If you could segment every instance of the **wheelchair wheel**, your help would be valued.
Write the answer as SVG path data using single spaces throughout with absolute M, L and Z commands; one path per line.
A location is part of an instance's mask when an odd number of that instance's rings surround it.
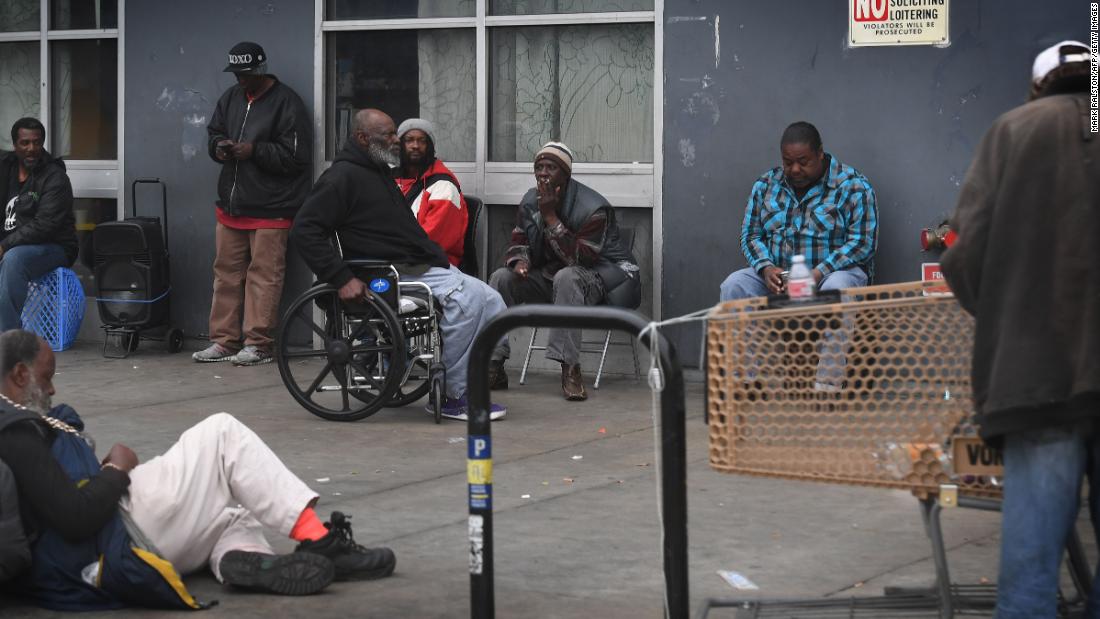
M 386 403 L 386 407 L 402 407 L 419 400 L 429 393 L 431 387 L 430 380 L 430 364 L 432 363 L 431 334 L 423 333 L 407 339 L 409 351 L 404 380 L 400 384 L 394 396 Z
M 442 418 L 442 411 L 444 396 L 444 375 L 442 371 L 433 372 L 429 381 L 431 389 L 431 404 L 435 423 L 440 425 Z
M 406 363 L 406 342 L 394 312 L 381 300 L 372 295 L 362 302 L 344 303 L 339 300 L 337 288 L 321 283 L 307 291 L 294 301 L 281 322 L 277 338 L 276 359 L 283 382 L 294 399 L 311 413 L 328 420 L 353 421 L 365 418 L 381 409 L 397 390 L 403 377 Z M 311 341 L 301 345 L 292 344 L 292 331 L 303 326 L 309 328 Z

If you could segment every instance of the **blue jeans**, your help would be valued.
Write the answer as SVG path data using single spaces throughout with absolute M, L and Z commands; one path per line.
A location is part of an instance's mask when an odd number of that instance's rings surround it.
M 459 398 L 467 393 L 467 369 L 474 338 L 494 316 L 506 309 L 505 303 L 499 294 L 484 282 L 461 272 L 454 265 L 447 268 L 433 267 L 419 277 L 402 277 L 406 281 L 420 281 L 430 286 L 433 296 L 442 304 L 441 333 L 443 344 L 442 362 L 446 370 L 446 395 L 450 398 Z
M 1098 517 L 1100 506 L 1100 437 L 1092 423 L 1081 426 L 1056 428 L 1006 435 L 1004 444 L 1005 488 L 1002 510 L 1002 538 L 996 619 L 1041 619 L 1056 616 L 1059 574 L 1068 536 L 1078 516 L 1082 480 L 1087 475 L 1089 483 L 1089 508 L 1094 530 L 1100 532 Z M 1085 617 L 1100 619 L 1100 573 L 1092 585 Z
M 846 355 L 849 339 L 849 333 L 852 329 L 851 320 L 844 320 L 840 329 L 829 329 L 823 332 L 822 341 L 819 347 L 819 361 L 815 378 L 815 389 L 835 391 L 842 387 L 846 369 Z M 764 296 L 770 294 L 762 277 L 750 267 L 733 272 L 720 286 L 720 300 L 723 301 Z M 823 278 L 819 285 L 820 291 L 841 290 L 867 285 L 867 275 L 859 266 L 832 272 Z M 750 378 L 755 378 L 755 373 L 750 371 Z
M 761 276 L 750 266 L 731 273 L 720 285 L 720 301 L 766 296 L 769 292 Z M 867 275 L 859 266 L 835 271 L 826 276 L 820 283 L 818 287 L 821 291 L 834 290 L 841 290 L 849 288 L 865 286 L 867 282 Z
M 0 331 L 22 328 L 21 315 L 28 291 L 29 282 L 38 279 L 59 267 L 68 266 L 68 261 L 64 250 L 59 244 L 48 244 L 15 246 L 0 255 Z

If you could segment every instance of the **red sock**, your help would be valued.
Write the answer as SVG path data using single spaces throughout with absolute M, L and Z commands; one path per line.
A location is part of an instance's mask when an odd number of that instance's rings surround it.
M 312 507 L 306 507 L 301 513 L 290 533 L 290 537 L 296 541 L 314 541 L 323 537 L 328 534 L 328 530 L 321 521 Z

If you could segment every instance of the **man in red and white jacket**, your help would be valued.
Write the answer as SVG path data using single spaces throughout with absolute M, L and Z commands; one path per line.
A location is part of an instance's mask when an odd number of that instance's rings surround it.
M 410 118 L 401 123 L 397 131 L 401 146 L 401 166 L 395 170 L 396 180 L 400 189 L 417 220 L 432 241 L 441 247 L 452 265 L 459 265 L 463 257 L 464 241 L 468 218 L 468 212 L 457 178 L 436 156 L 434 133 L 434 127 L 430 121 L 418 118 Z

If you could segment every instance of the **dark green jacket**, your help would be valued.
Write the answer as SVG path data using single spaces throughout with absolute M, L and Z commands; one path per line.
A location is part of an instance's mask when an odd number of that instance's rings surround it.
M 1100 234 L 1100 136 L 1089 131 L 1087 94 L 1049 95 L 1011 110 L 998 118 L 980 143 L 961 190 L 953 224 L 960 237 L 942 258 L 942 270 L 960 304 L 976 317 L 972 367 L 973 394 L 983 437 L 991 438 L 1072 423 L 1100 416 L 1100 263 L 1095 251 Z

